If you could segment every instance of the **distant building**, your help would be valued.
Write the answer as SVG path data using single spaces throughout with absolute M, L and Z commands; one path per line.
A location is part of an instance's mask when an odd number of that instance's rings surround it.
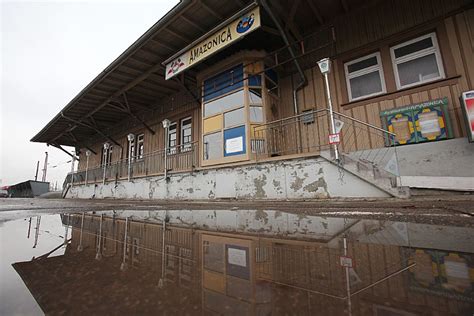
M 32 180 L 28 180 L 8 187 L 8 193 L 10 197 L 30 198 L 39 196 L 45 193 L 49 192 L 49 188 L 50 184 L 49 182 L 36 181 Z
M 474 129 L 474 115 L 470 112 L 474 91 L 474 10 L 472 0 L 308 1 L 260 1 L 258 5 L 250 1 L 222 1 L 205 0 L 180 2 L 115 60 L 86 87 L 31 140 L 57 146 L 74 146 L 79 159 L 78 171 L 66 181 L 74 184 L 67 196 L 80 198 L 101 197 L 173 199 L 255 198 L 260 199 L 409 196 L 411 188 L 474 191 L 474 145 L 470 143 Z M 321 70 L 329 64 L 328 87 Z M 334 121 L 328 108 L 328 96 L 332 99 Z M 326 63 L 317 64 L 323 58 L 330 58 Z

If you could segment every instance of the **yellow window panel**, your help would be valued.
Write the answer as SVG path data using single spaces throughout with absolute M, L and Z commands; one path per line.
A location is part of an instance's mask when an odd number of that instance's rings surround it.
M 250 135 L 252 139 L 260 139 L 265 137 L 265 132 L 264 127 L 262 127 L 254 129 L 259 124 L 251 124 L 250 127 Z
M 203 133 L 205 134 L 222 129 L 222 115 L 216 115 L 218 116 L 211 117 L 204 120 L 203 127 Z

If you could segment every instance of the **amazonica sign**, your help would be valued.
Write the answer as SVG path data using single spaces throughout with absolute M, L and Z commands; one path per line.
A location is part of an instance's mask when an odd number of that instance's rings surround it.
M 169 79 L 186 69 L 207 58 L 227 46 L 260 27 L 260 19 L 259 8 L 257 7 L 237 18 L 224 27 L 213 33 L 186 51 L 182 54 L 166 64 L 166 71 L 165 78 Z

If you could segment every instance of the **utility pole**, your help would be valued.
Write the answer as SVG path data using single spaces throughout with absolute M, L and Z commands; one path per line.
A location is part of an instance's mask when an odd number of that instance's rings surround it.
M 37 161 L 36 171 L 35 176 L 35 181 L 37 181 L 39 169 L 39 165 L 40 161 Z
M 48 159 L 48 152 L 45 152 L 45 154 L 44 167 L 42 171 L 43 171 L 42 178 L 42 182 L 46 182 L 47 169 Z

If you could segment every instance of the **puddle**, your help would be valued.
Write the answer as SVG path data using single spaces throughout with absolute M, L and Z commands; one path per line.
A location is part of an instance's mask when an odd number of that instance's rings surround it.
M 214 210 L 130 211 L 125 210 L 37 216 L 0 222 L 1 315 L 70 314 L 161 314 L 302 315 L 446 315 L 472 315 L 474 308 L 474 229 L 469 227 L 444 226 L 394 221 L 364 220 L 334 217 L 304 216 L 280 211 Z

